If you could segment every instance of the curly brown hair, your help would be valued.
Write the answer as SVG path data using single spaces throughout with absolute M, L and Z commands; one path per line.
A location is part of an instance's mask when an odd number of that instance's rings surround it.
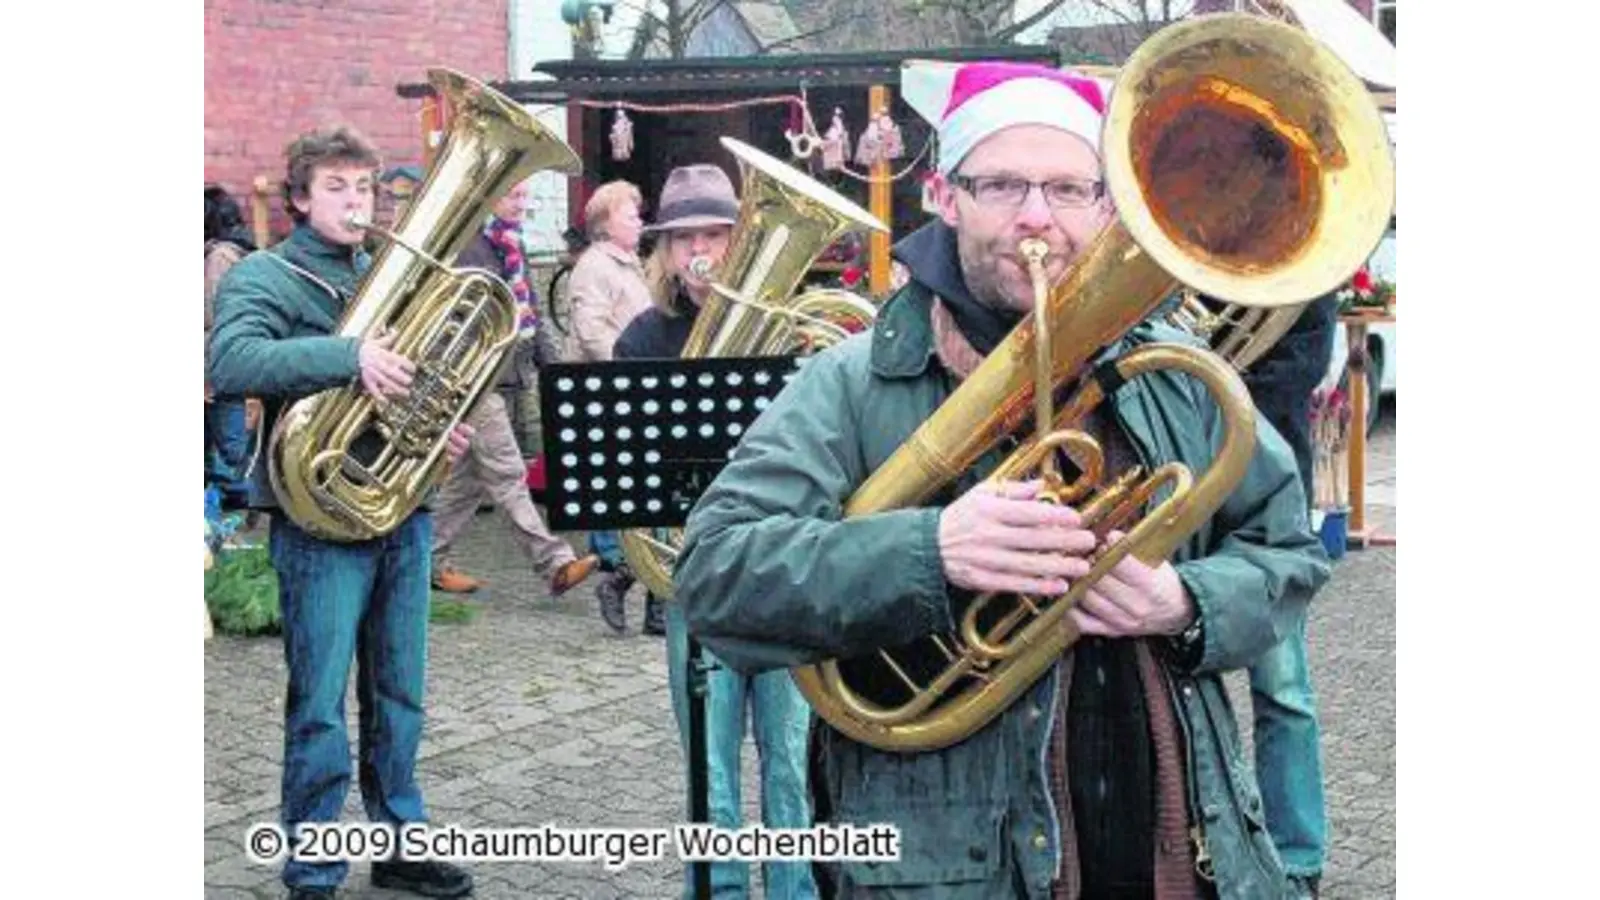
M 375 177 L 381 162 L 378 150 L 365 136 L 351 126 L 328 126 L 302 135 L 288 145 L 285 152 L 287 171 L 283 186 L 285 208 L 295 223 L 302 223 L 306 216 L 295 206 L 294 199 L 308 197 L 313 173 L 316 167 L 329 165 L 362 166 L 373 168 Z

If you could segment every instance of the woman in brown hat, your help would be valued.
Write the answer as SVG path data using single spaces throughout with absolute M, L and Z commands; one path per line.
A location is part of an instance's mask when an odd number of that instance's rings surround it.
M 807 828 L 812 824 L 805 762 L 810 710 L 785 669 L 748 677 L 718 662 L 707 672 L 706 721 L 710 819 L 717 828 L 737 829 L 741 826 L 740 756 L 747 710 L 760 759 L 762 824 L 770 828 Z M 702 164 L 677 168 L 669 174 L 661 195 L 656 223 L 647 230 L 660 234 L 647 270 L 655 305 L 634 319 L 615 343 L 615 359 L 679 358 L 702 303 L 713 290 L 705 274 L 715 270 L 728 250 L 740 207 L 731 181 L 720 167 Z M 687 629 L 681 610 L 675 603 L 666 609 L 665 624 L 672 703 L 686 757 L 688 752 Z M 766 863 L 762 875 L 767 898 L 816 898 L 817 889 L 807 861 Z M 745 863 L 723 862 L 711 864 L 712 894 L 748 895 L 749 870 Z M 660 603 L 650 596 L 646 619 L 660 618 Z M 692 896 L 692 869 L 685 867 L 685 896 Z
M 731 181 L 721 168 L 706 163 L 674 168 L 662 189 L 656 223 L 643 229 L 658 236 L 653 253 L 645 265 L 645 277 L 653 305 L 635 317 L 616 339 L 612 352 L 615 359 L 679 358 L 692 328 L 702 301 L 712 293 L 709 279 L 693 274 L 696 269 L 709 273 L 724 258 L 740 206 Z M 609 580 L 597 590 L 602 618 L 617 634 L 626 631 L 625 590 L 616 590 L 617 582 Z M 659 600 L 647 594 L 644 628 L 646 634 L 663 635 L 666 629 Z
M 708 272 L 721 261 L 729 245 L 739 206 L 732 182 L 720 167 L 706 163 L 675 168 L 669 175 L 661 193 L 656 223 L 644 229 L 659 236 L 645 272 L 655 306 L 636 317 L 618 338 L 614 348 L 614 358 L 675 358 L 680 355 L 702 302 L 711 292 L 710 281 L 693 273 L 700 259 Z

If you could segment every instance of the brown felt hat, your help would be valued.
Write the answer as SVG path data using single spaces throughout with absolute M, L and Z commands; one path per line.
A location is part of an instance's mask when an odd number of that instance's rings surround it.
M 647 231 L 668 231 L 714 225 L 735 225 L 740 205 L 732 183 L 720 166 L 706 164 L 696 164 L 676 168 L 670 172 L 662 189 L 655 223 L 647 227 Z

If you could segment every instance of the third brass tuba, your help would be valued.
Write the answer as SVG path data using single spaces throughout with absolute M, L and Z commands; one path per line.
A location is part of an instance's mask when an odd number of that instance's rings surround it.
M 802 172 L 742 142 L 724 137 L 721 144 L 739 161 L 743 176 L 739 217 L 723 263 L 712 272 L 713 294 L 704 302 L 681 354 L 683 358 L 772 356 L 815 353 L 871 326 L 877 312 L 872 302 L 845 290 L 823 289 L 793 293 L 822 252 L 844 234 L 856 230 L 887 231 L 875 216 Z M 648 590 L 664 601 L 673 597 L 672 573 L 682 541 L 681 529 L 634 529 L 621 532 L 619 541 L 631 569 Z
M 417 365 L 410 392 L 405 398 L 376 400 L 359 385 L 325 391 L 299 400 L 284 411 L 273 430 L 268 458 L 272 486 L 285 512 L 303 529 L 327 540 L 354 541 L 386 535 L 404 521 L 445 474 L 447 435 L 489 388 L 518 331 L 514 295 L 496 273 L 451 268 L 454 258 L 476 237 L 493 204 L 512 186 L 541 169 L 576 174 L 581 164 L 574 151 L 518 105 L 482 83 L 447 69 L 430 70 L 430 81 L 453 110 L 451 127 L 422 185 L 393 233 L 366 222 L 355 223 L 389 239 L 347 306 L 335 336 L 369 338 L 389 330 L 395 335 L 394 349 Z
M 1156 566 L 1212 516 L 1246 471 L 1254 445 L 1254 408 L 1236 372 L 1211 352 L 1179 344 L 1149 344 L 1115 360 L 1115 370 L 1090 377 L 1086 362 L 1156 310 L 1181 283 L 1229 302 L 1266 308 L 1302 303 L 1334 288 L 1361 264 L 1382 236 L 1393 205 L 1393 167 L 1383 123 L 1366 88 L 1336 56 L 1300 30 L 1252 16 L 1215 13 L 1168 26 L 1142 44 L 1122 69 L 1110 97 L 1102 138 L 1105 176 L 1119 219 L 1089 246 L 1063 283 L 1050 290 L 1035 262 L 1035 310 L 849 500 L 843 514 L 851 518 L 923 502 L 1023 423 L 1032 412 L 1038 434 L 1002 462 L 992 478 L 1025 479 L 1043 475 L 1053 501 L 1074 503 L 1099 534 L 1126 526 L 1148 501 L 1160 502 L 1061 597 L 987 596 L 954 613 L 956 630 L 858 658 L 792 669 L 794 680 L 820 717 L 855 740 L 889 751 L 930 750 L 956 743 L 986 725 L 1042 676 L 1077 638 L 1066 612 L 1125 553 Z M 1102 479 L 1098 446 L 1078 428 L 1103 397 L 1101 384 L 1163 368 L 1181 368 L 1206 384 L 1226 417 L 1224 444 L 1202 478 L 1175 463 L 1147 476 L 1137 470 Z M 1068 485 L 1052 472 L 1057 448 L 1077 462 L 1083 474 Z M 1075 383 L 1080 388 L 1059 412 L 1053 409 L 1053 389 Z

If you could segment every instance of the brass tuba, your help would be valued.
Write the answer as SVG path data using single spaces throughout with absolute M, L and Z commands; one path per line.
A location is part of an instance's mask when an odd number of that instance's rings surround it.
M 447 436 L 491 385 L 518 329 L 515 298 L 497 273 L 450 268 L 455 258 L 476 236 L 491 207 L 511 186 L 544 169 L 576 174 L 582 165 L 574 152 L 529 113 L 493 89 L 454 71 L 433 69 L 429 80 L 453 111 L 451 126 L 426 178 L 394 232 L 360 221 L 354 223 L 388 239 L 347 307 L 335 335 L 366 339 L 390 330 L 396 335 L 392 349 L 416 363 L 413 382 L 406 398 L 377 400 L 357 385 L 322 392 L 297 401 L 284 412 L 273 430 L 268 458 L 272 486 L 286 514 L 308 532 L 333 541 L 366 540 L 389 533 L 408 517 L 445 473 Z
M 1394 201 L 1393 168 L 1382 121 L 1365 87 L 1338 58 L 1298 29 L 1250 16 L 1216 13 L 1167 26 L 1139 47 L 1121 71 L 1109 101 L 1102 139 L 1105 177 L 1120 219 L 1096 238 L 1060 286 L 1048 289 L 1040 263 L 1032 263 L 1036 297 L 1043 301 L 848 502 L 843 515 L 860 516 L 923 502 L 1024 422 L 1031 409 L 1038 433 L 1001 463 L 993 479 L 1044 478 L 1049 501 L 1075 503 L 1097 533 L 1125 527 L 1149 500 L 1166 497 L 1117 544 L 1101 550 L 1090 573 L 1061 597 L 983 596 L 954 613 L 956 630 L 857 658 L 797 667 L 792 677 L 820 717 L 851 738 L 885 750 L 916 751 L 947 747 L 985 726 L 1042 676 L 1077 638 L 1066 612 L 1127 552 L 1155 566 L 1211 517 L 1246 471 L 1254 445 L 1254 407 L 1236 372 L 1208 350 L 1173 344 L 1148 344 L 1115 360 L 1115 372 L 1085 370 L 1088 360 L 1158 308 L 1180 283 L 1235 303 L 1267 308 L 1303 303 L 1332 289 L 1358 267 L 1381 238 Z M 1224 445 L 1200 480 L 1181 464 L 1163 465 L 1147 478 L 1137 470 L 1102 479 L 1100 448 L 1078 428 L 1104 397 L 1102 384 L 1172 367 L 1198 377 L 1214 395 L 1226 419 Z M 1069 485 L 1052 472 L 1057 448 L 1074 459 L 1082 473 Z M 1053 388 L 1076 383 L 1079 389 L 1058 413 L 1053 408 Z
M 816 289 L 797 295 L 793 293 L 822 251 L 852 230 L 887 231 L 874 215 L 802 172 L 742 142 L 724 136 L 720 143 L 740 162 L 743 182 L 738 220 L 724 262 L 710 273 L 714 289 L 699 312 L 680 357 L 684 358 L 751 357 L 814 353 L 869 327 L 876 317 L 876 306 L 860 296 L 838 289 Z M 673 597 L 672 573 L 682 542 L 682 529 L 634 529 L 622 531 L 618 539 L 631 569 L 648 590 L 664 601 Z

